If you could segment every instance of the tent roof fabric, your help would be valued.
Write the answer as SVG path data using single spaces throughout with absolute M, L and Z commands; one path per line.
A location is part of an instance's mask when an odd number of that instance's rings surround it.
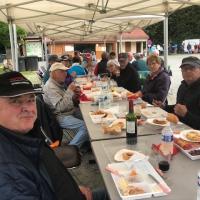
M 118 0 L 77 0 L 73 1 L 65 0 L 0 0 L 0 20 L 5 22 L 9 20 L 33 34 L 44 35 L 53 39 L 68 40 L 77 40 L 79 41 L 91 39 L 105 39 L 105 38 L 120 32 L 126 32 L 138 27 L 142 28 L 154 23 L 156 23 L 164 19 L 164 13 L 168 12 L 169 14 L 179 9 L 193 5 L 200 5 L 200 0 L 128 0 L 124 1 Z

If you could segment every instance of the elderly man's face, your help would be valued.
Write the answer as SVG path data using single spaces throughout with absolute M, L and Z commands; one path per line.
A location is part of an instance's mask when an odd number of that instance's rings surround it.
M 37 116 L 37 111 L 36 106 L 35 95 L 33 94 L 29 94 L 25 95 L 21 95 L 23 96 L 9 98 L 5 97 L 0 97 L 0 108 L 1 106 L 0 113 L 0 125 L 8 129 L 19 133 L 24 134 L 28 132 L 33 128 L 35 120 L 36 120 Z
M 123 69 L 125 69 L 128 64 L 129 61 L 128 58 L 119 58 L 119 60 L 118 60 L 120 64 L 120 68 Z
M 67 75 L 67 72 L 64 70 L 57 70 L 52 72 L 53 74 L 53 79 L 59 83 L 62 84 L 64 83 Z
M 182 70 L 182 74 L 183 78 L 186 82 L 186 83 L 190 85 L 191 84 L 200 78 L 200 67 L 194 67 L 187 65 L 185 66 L 183 66 L 181 70 Z

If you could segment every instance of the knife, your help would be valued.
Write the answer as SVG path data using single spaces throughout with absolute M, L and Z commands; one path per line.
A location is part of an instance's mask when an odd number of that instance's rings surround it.
M 164 193 L 169 194 L 167 193 L 171 192 L 171 189 L 167 187 L 162 183 L 157 180 L 157 178 L 155 178 L 152 174 L 148 174 L 148 177 L 152 178 L 150 179 L 152 180 L 157 184 Z

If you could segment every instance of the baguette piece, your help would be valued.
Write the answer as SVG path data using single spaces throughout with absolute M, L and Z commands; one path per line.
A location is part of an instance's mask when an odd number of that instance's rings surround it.
M 168 113 L 166 119 L 167 120 L 170 122 L 177 124 L 179 122 L 179 118 L 174 114 L 172 113 Z

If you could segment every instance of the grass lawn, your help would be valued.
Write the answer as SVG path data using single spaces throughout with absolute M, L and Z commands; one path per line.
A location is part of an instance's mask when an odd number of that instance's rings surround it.
M 21 72 L 24 76 L 32 82 L 32 84 L 41 84 L 41 81 L 38 76 L 36 72 L 37 71 L 25 71 Z M 3 67 L 0 63 L 0 74 L 4 72 L 3 69 Z

